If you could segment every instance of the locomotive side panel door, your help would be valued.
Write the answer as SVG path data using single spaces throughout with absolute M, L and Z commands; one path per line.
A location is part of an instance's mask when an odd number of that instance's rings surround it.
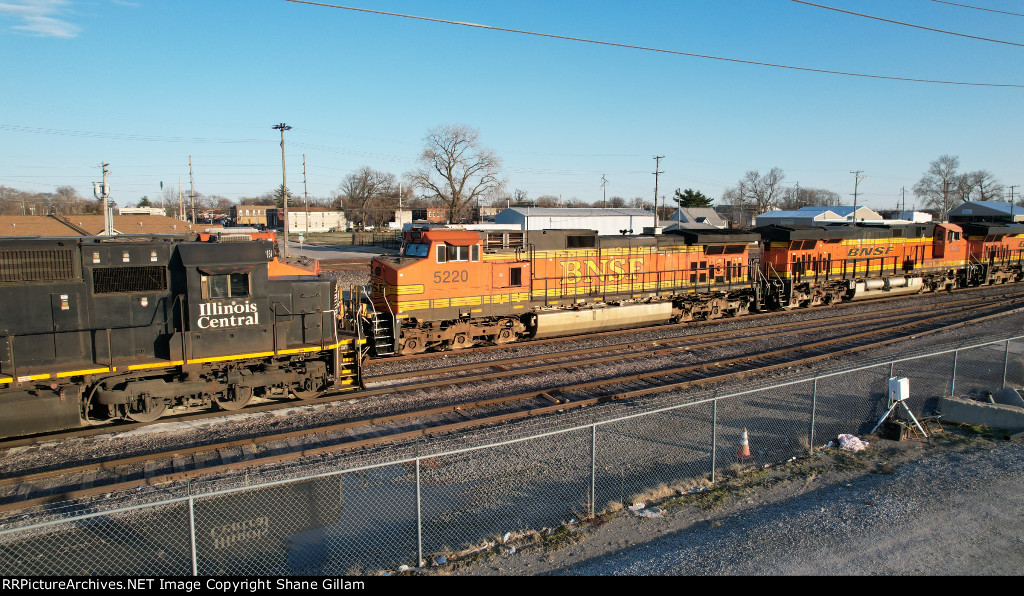
M 58 362 L 87 362 L 91 360 L 91 355 L 88 351 L 88 343 L 87 318 L 84 312 L 84 305 L 85 295 L 84 288 L 70 288 L 50 294 L 50 303 L 53 328 L 54 355 Z

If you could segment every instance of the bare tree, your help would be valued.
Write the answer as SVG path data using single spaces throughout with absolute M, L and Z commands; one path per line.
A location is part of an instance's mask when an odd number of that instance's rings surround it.
M 739 221 L 751 211 L 756 214 L 764 213 L 777 204 L 785 193 L 780 183 L 786 178 L 783 172 L 779 167 L 775 167 L 762 177 L 758 171 L 752 170 L 746 172 L 735 187 L 726 188 L 721 201 L 733 207 L 734 217 L 733 221 Z
M 1005 192 L 1004 186 L 996 179 L 992 173 L 986 170 L 978 170 L 964 175 L 965 183 L 968 187 L 969 191 L 969 200 L 984 201 L 1001 201 Z
M 500 190 L 503 182 L 499 177 L 501 161 L 492 151 L 481 146 L 479 140 L 479 131 L 464 125 L 447 125 L 429 130 L 425 140 L 426 145 L 419 159 L 423 167 L 409 174 L 415 184 L 437 198 L 447 209 L 449 222 L 458 221 L 464 209 L 472 203 Z
M 824 189 L 811 187 L 792 187 L 784 190 L 776 206 L 785 210 L 795 210 L 805 206 L 823 206 L 828 207 L 841 205 L 841 194 Z
M 395 175 L 377 171 L 369 167 L 365 166 L 344 178 L 337 191 L 342 195 L 347 218 L 351 221 L 365 225 L 380 225 L 398 203 L 398 190 Z
M 10 187 L 0 186 L 0 214 L 5 215 L 21 215 L 25 213 L 25 202 L 27 193 Z
M 54 212 L 60 214 L 76 214 L 81 212 L 81 208 L 82 198 L 74 187 L 70 186 L 59 186 L 56 190 L 54 198 Z
M 538 197 L 534 203 L 536 207 L 547 208 L 552 208 L 559 207 L 560 203 L 559 197 L 552 195 L 543 195 Z
M 929 164 L 929 168 L 919 181 L 913 187 L 913 193 L 925 206 L 940 210 L 940 219 L 945 219 L 948 212 L 959 200 L 963 200 L 964 196 L 963 190 L 965 185 L 962 177 L 957 172 L 959 165 L 959 157 L 946 154 Z

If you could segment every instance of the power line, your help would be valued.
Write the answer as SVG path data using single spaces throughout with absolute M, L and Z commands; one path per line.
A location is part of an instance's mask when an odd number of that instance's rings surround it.
M 803 0 L 792 0 L 793 2 L 824 9 L 885 22 L 934 32 L 1002 44 L 1024 47 L 1024 44 L 964 34 L 903 22 L 845 10 L 837 8 L 814 3 Z
M 1014 16 L 1024 17 L 1024 14 L 1004 11 L 980 7 L 950 2 L 943 0 L 931 0 L 931 1 L 944 4 L 965 8 L 996 13 Z
M 847 72 L 779 64 L 715 56 L 612 42 L 522 30 L 472 23 L 360 8 L 302 0 L 284 0 L 289 2 L 358 12 L 448 24 L 541 37 L 653 52 L 736 63 L 824 74 L 897 81 L 952 85 L 994 87 L 1024 88 L 1023 84 L 981 83 L 912 78 Z

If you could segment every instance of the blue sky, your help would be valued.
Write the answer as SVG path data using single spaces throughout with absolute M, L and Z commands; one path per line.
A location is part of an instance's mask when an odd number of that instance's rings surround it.
M 280 136 L 271 126 L 285 122 L 289 188 L 301 194 L 304 155 L 310 196 L 330 196 L 345 176 L 364 165 L 400 176 L 416 167 L 428 128 L 458 123 L 479 129 L 481 142 L 501 157 L 508 190 L 592 201 L 601 199 L 603 174 L 609 196 L 654 198 L 654 155 L 662 155 L 659 194 L 669 197 L 676 188 L 693 188 L 717 199 L 748 170 L 783 169 L 787 184 L 832 189 L 852 204 L 855 170 L 863 170 L 858 202 L 879 208 L 893 207 L 905 186 L 908 206 L 915 202 L 909 190 L 939 155 L 959 155 L 962 171 L 987 169 L 1006 186 L 1024 183 L 1024 0 L 958 0 L 981 10 L 932 0 L 817 0 L 822 5 L 995 41 L 945 34 L 828 10 L 790 0 L 478 1 L 351 0 L 347 6 L 732 59 L 881 76 L 1011 86 L 951 85 L 825 74 L 550 38 L 275 0 L 0 0 L 0 69 L 5 91 L 0 97 L 0 185 L 45 192 L 69 184 L 90 198 L 103 161 L 110 163 L 112 198 L 123 206 L 159 194 L 160 185 L 187 190 L 191 155 L 196 191 L 235 200 L 271 191 L 281 183 Z

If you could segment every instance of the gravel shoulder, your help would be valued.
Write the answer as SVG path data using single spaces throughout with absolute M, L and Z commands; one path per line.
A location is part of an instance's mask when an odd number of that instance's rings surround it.
M 739 470 L 710 490 L 648 502 L 645 511 L 661 517 L 645 517 L 623 509 L 584 526 L 530 535 L 478 555 L 428 569 L 430 573 L 455 575 L 1019 575 L 1024 564 L 1024 440 L 949 426 L 944 433 L 926 441 L 890 441 L 871 436 L 869 449 L 853 455 L 834 448 L 769 469 Z

